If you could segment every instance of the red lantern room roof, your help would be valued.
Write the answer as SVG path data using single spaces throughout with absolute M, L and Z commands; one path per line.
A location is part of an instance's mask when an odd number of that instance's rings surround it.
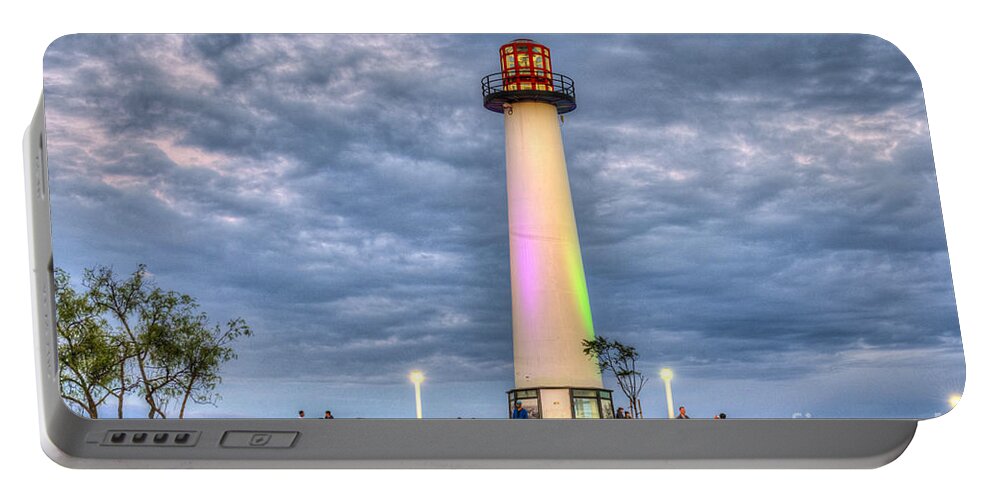
M 503 113 L 505 104 L 524 101 L 544 102 L 555 105 L 560 114 L 572 111 L 576 106 L 573 80 L 569 77 L 553 72 L 549 48 L 530 39 L 516 39 L 500 47 L 499 53 L 501 72 L 485 76 L 481 81 L 485 107 L 493 111 Z

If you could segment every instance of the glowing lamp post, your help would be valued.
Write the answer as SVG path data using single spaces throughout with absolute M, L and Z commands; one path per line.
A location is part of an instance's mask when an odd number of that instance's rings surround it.
M 951 395 L 948 399 L 948 403 L 950 408 L 953 408 L 957 406 L 961 399 L 961 394 L 956 393 Z
M 414 384 L 415 392 L 416 416 L 417 419 L 422 419 L 421 383 L 425 380 L 423 372 L 416 370 L 410 373 L 409 376 L 410 381 Z
M 674 411 L 671 384 L 674 374 L 671 368 L 663 368 L 660 372 L 660 376 L 664 383 L 665 387 L 668 418 L 673 420 L 674 416 Z

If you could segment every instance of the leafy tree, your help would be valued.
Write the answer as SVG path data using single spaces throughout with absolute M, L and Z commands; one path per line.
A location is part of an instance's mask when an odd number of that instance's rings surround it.
M 215 404 L 219 396 L 215 389 L 220 380 L 219 370 L 222 364 L 238 357 L 230 344 L 240 337 L 251 335 L 251 331 L 244 319 L 238 318 L 229 321 L 223 331 L 218 324 L 211 328 L 206 325 L 206 316 L 202 314 L 187 328 L 181 329 L 176 341 L 179 347 L 174 363 L 177 368 L 176 383 L 181 399 L 178 418 L 183 418 L 187 404 L 191 401 L 198 404 Z
M 583 340 L 583 352 L 598 363 L 601 373 L 608 372 L 614 375 L 619 387 L 628 399 L 632 413 L 636 418 L 641 416 L 639 396 L 646 380 L 642 373 L 636 369 L 636 365 L 639 355 L 634 347 L 623 344 L 618 341 L 612 341 L 604 337 L 597 337 L 591 340 Z
M 80 294 L 71 288 L 69 275 L 61 270 L 55 270 L 56 293 L 57 333 L 60 340 L 58 347 L 61 392 L 65 400 L 93 418 L 98 418 L 98 408 L 109 398 L 120 395 L 110 386 L 114 382 L 117 365 L 117 352 L 114 341 L 109 335 L 106 321 L 100 316 L 98 308 L 87 294 Z
M 137 356 L 137 342 L 128 318 L 136 311 L 143 298 L 145 266 L 140 264 L 129 280 L 121 281 L 115 280 L 112 271 L 109 267 L 103 267 L 96 270 L 90 269 L 84 270 L 83 282 L 86 294 L 103 316 L 110 316 L 114 323 L 109 336 L 116 340 L 117 418 L 123 418 L 123 409 L 127 394 L 139 383 L 134 376 L 131 364 Z
M 148 334 L 149 329 L 154 332 L 158 330 L 156 322 L 160 320 L 163 312 L 161 303 L 150 302 L 154 291 L 146 279 L 147 272 L 144 265 L 139 265 L 136 271 L 127 278 L 121 279 L 116 278 L 111 267 L 104 267 L 85 270 L 83 282 L 94 302 L 104 311 L 108 312 L 115 321 L 118 335 L 123 339 L 124 347 L 121 352 L 119 362 L 125 365 L 131 363 L 136 371 L 137 386 L 148 405 L 148 418 L 155 418 L 156 415 L 164 417 L 164 413 L 160 407 L 160 400 L 156 400 L 157 392 L 169 384 L 168 377 L 159 375 L 150 363 L 155 347 L 155 334 Z M 125 376 L 126 370 L 122 370 L 121 377 Z
M 139 265 L 135 272 L 126 277 L 118 277 L 109 266 L 85 270 L 83 278 L 85 293 L 76 293 L 69 285 L 68 274 L 58 271 L 64 278 L 59 286 L 60 294 L 65 294 L 67 315 L 59 314 L 60 346 L 79 346 L 78 335 L 69 327 L 80 322 L 74 319 L 84 313 L 88 314 L 104 342 L 98 345 L 91 342 L 78 350 L 90 357 L 99 356 L 102 368 L 111 367 L 99 372 L 102 392 L 96 392 L 92 406 L 80 388 L 92 385 L 75 383 L 79 376 L 64 384 L 63 396 L 80 400 L 77 404 L 95 418 L 95 409 L 108 397 L 116 397 L 118 418 L 123 418 L 123 402 L 132 394 L 142 397 L 148 408 L 147 418 L 166 418 L 170 407 L 179 401 L 178 417 L 183 418 L 189 402 L 214 405 L 220 396 L 215 390 L 221 379 L 219 373 L 222 364 L 237 357 L 231 345 L 237 338 L 250 336 L 252 331 L 241 317 L 227 321 L 227 328 L 210 324 L 207 316 L 191 296 L 159 288 L 151 281 L 144 265 Z M 62 361 L 60 352 L 60 365 L 65 373 L 76 374 L 80 369 Z M 61 332 L 65 321 L 66 335 Z

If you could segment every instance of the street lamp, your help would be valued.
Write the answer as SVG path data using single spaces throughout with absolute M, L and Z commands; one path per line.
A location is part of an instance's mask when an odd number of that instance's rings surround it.
M 674 416 L 673 402 L 671 384 L 674 374 L 671 368 L 663 368 L 660 372 L 660 376 L 664 383 L 665 387 L 668 418 L 673 420 Z
M 409 373 L 409 380 L 414 384 L 415 390 L 416 414 L 416 419 L 422 419 L 421 387 L 421 384 L 425 379 L 423 372 L 416 370 Z
M 953 408 L 958 405 L 961 399 L 961 394 L 955 393 L 948 397 L 948 403 L 951 408 Z

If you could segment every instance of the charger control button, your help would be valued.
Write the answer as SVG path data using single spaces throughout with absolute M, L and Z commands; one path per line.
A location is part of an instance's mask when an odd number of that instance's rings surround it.
M 227 431 L 222 438 L 220 445 L 223 447 L 234 448 L 288 448 L 293 446 L 298 434 L 297 432 L 277 432 L 255 431 Z

